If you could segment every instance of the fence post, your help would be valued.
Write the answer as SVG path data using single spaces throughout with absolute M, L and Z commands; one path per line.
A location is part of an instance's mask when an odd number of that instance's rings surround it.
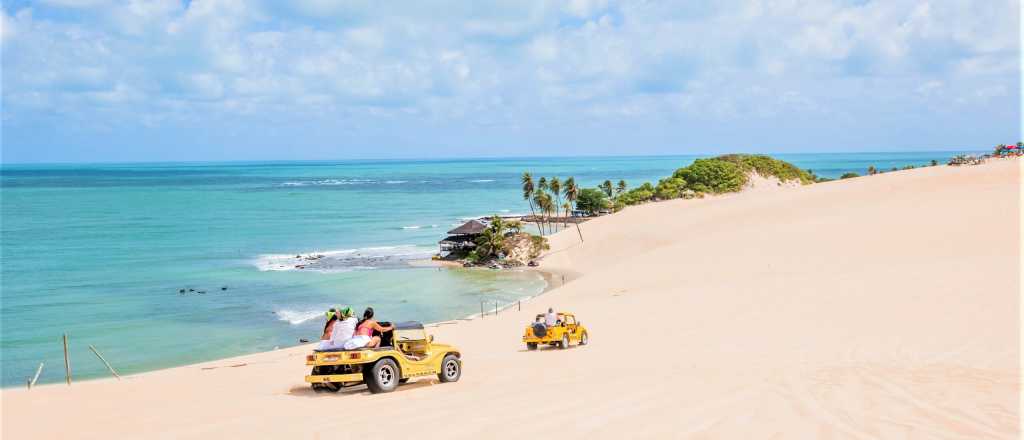
M 28 384 L 28 388 L 31 389 L 35 384 L 39 377 L 44 366 L 44 362 L 41 362 L 38 367 L 36 372 L 32 379 L 29 380 Z
M 63 344 L 64 356 L 66 372 L 66 383 L 71 386 L 71 379 L 72 381 L 70 362 L 68 348 L 68 337 L 67 333 L 63 333 Z
M 495 302 L 495 314 L 497 317 L 498 313 L 498 310 L 499 304 L 497 300 Z
M 484 314 L 483 304 L 483 300 L 481 300 L 480 305 L 480 315 L 482 319 L 485 315 Z
M 118 374 L 107 361 L 98 351 L 94 346 L 90 344 L 89 347 L 93 352 L 106 366 L 113 375 L 120 381 L 120 377 Z

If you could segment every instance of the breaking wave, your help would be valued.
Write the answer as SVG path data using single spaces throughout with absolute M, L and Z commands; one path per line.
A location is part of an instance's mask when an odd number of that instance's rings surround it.
M 298 325 L 324 316 L 326 308 L 323 310 L 302 310 L 282 309 L 274 312 L 279 320 L 287 322 L 292 325 Z
M 253 263 L 259 271 L 284 271 L 301 270 L 319 272 L 345 272 L 357 270 L 371 270 L 381 268 L 392 268 L 407 267 L 409 262 L 429 258 L 436 252 L 436 248 L 432 246 L 400 245 L 394 246 L 370 247 L 329 251 L 288 254 L 266 254 L 258 256 Z
M 281 186 L 295 187 L 310 186 L 328 186 L 351 185 L 356 185 L 374 183 L 374 180 L 362 179 L 321 179 L 319 180 L 297 181 L 290 181 L 282 183 Z

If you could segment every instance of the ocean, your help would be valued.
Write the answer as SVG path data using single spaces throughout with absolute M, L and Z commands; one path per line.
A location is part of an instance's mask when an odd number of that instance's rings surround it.
M 625 180 L 632 186 L 664 177 L 700 156 L 528 158 L 503 159 L 115 164 L 3 165 L 0 169 L 0 359 L 3 386 L 22 386 L 41 361 L 46 363 L 40 382 L 64 381 L 61 334 L 69 334 L 73 374 L 76 380 L 106 376 L 105 367 L 87 348 L 95 345 L 122 375 L 295 345 L 302 338 L 316 341 L 322 328 L 324 311 L 334 305 L 373 306 L 379 319 L 433 322 L 466 317 L 479 311 L 481 304 L 504 304 L 541 293 L 546 283 L 533 271 L 414 267 L 407 262 L 431 257 L 445 232 L 467 219 L 492 214 L 508 215 L 530 211 L 521 196 L 519 175 L 574 177 L 581 186 L 592 187 L 605 180 Z M 947 161 L 952 152 L 774 154 L 823 177 L 837 177 L 847 171 L 863 173 L 870 164 L 882 169 Z M 295 269 L 310 254 L 324 254 L 337 263 L 324 270 Z

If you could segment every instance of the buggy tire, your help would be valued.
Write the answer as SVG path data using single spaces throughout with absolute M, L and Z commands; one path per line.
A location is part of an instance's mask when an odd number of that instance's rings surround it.
M 459 380 L 461 376 L 461 361 L 454 354 L 448 354 L 443 359 L 441 363 L 441 370 L 438 374 L 438 377 L 441 383 L 455 382 Z
M 580 346 L 584 346 L 588 344 L 589 340 L 588 334 L 585 332 L 583 332 L 580 338 L 579 344 Z
M 533 350 L 537 350 L 538 346 L 538 344 L 534 342 L 530 343 L 527 343 L 527 349 L 532 351 Z
M 538 338 L 543 338 L 547 335 L 548 329 L 546 325 L 542 323 L 534 323 L 532 327 L 532 331 L 534 336 Z
M 559 348 L 561 349 L 565 349 L 569 347 L 569 338 L 568 334 L 563 334 L 563 336 L 560 343 L 559 344 Z
M 386 358 L 378 361 L 369 369 L 364 370 L 364 380 L 371 393 L 385 393 L 393 391 L 398 385 L 400 378 L 400 371 L 394 360 Z

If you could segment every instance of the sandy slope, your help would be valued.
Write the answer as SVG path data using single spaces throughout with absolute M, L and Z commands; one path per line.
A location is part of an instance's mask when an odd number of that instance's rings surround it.
M 776 191 L 692 201 L 675 201 L 635 207 L 582 225 L 585 245 L 579 246 L 575 229 L 556 236 L 544 268 L 568 274 L 572 281 L 528 305 L 529 310 L 436 328 L 437 340 L 457 343 L 464 351 L 465 373 L 458 384 L 412 383 L 388 395 L 371 395 L 359 388 L 336 395 L 314 395 L 304 383 L 303 347 L 138 375 L 119 382 L 104 380 L 3 392 L 3 438 L 133 437 L 142 432 L 158 438 L 340 438 L 372 436 L 437 438 L 555 436 L 598 438 L 856 438 L 1017 438 L 1019 432 L 1020 164 L 1009 160 L 976 167 L 936 167 Z M 550 305 L 574 311 L 591 330 L 591 346 L 526 353 L 518 338 L 529 315 Z

